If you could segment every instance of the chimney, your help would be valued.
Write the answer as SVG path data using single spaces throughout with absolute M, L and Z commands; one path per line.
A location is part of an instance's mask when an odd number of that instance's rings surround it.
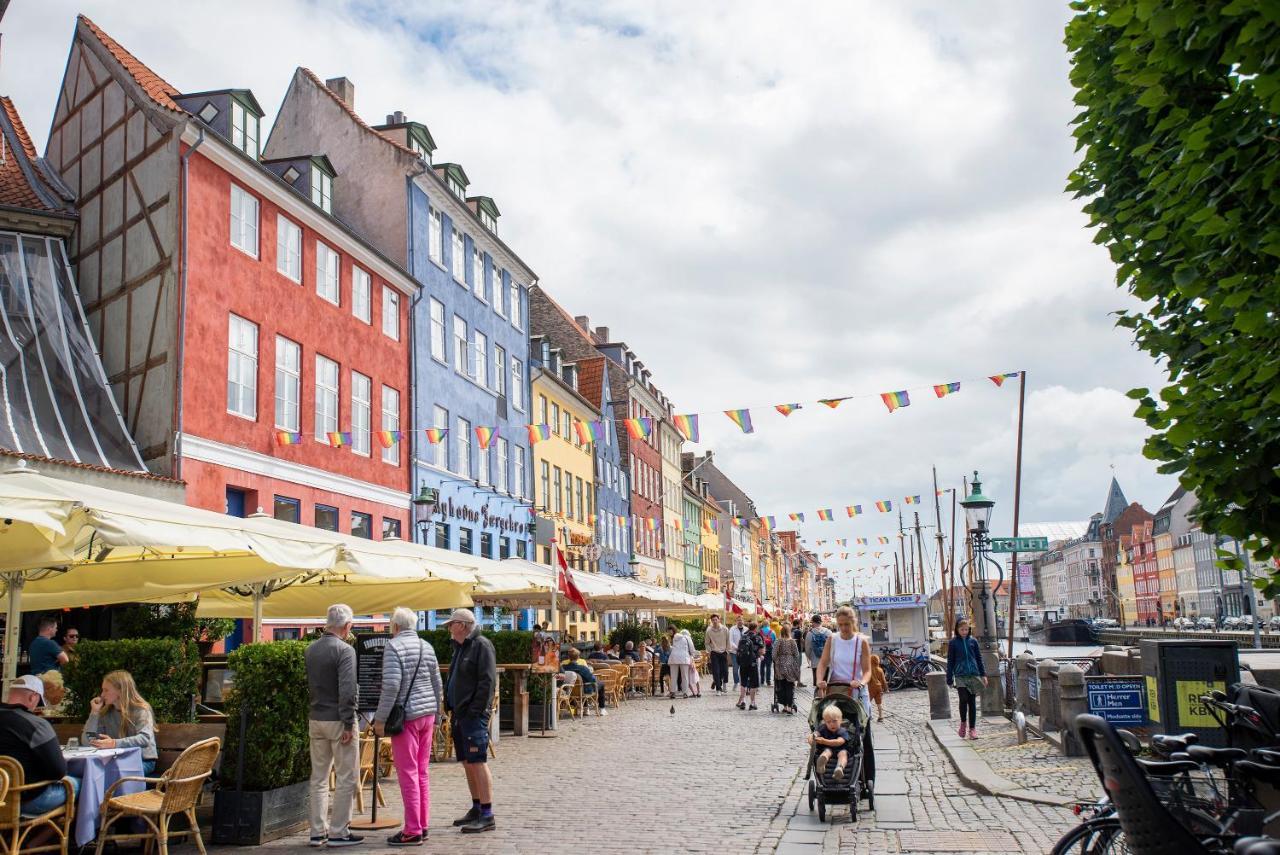
M 393 125 L 404 124 L 407 120 L 405 114 L 401 111 L 398 110 L 391 114 L 387 114 L 386 121 L 386 125 Z
M 345 103 L 353 112 L 355 108 L 355 88 L 353 83 L 348 79 L 344 77 L 327 79 L 325 85 Z
M 610 340 L 610 329 L 605 326 L 600 326 L 596 328 L 595 336 L 602 342 L 607 344 Z
M 585 315 L 575 316 L 575 321 L 585 332 L 590 333 L 591 329 L 590 324 L 589 317 Z

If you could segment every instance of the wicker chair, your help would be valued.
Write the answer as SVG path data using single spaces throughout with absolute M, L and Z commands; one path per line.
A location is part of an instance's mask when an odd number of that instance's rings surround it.
M 0 852 L 9 855 L 59 851 L 62 855 L 66 855 L 71 837 L 75 793 L 70 779 L 65 777 L 58 781 L 66 790 L 66 799 L 63 805 L 39 816 L 25 817 L 20 814 L 23 794 L 36 794 L 54 782 L 25 783 L 23 768 L 15 759 L 7 756 L 0 756 L 0 770 L 5 776 L 5 796 L 0 808 Z M 31 846 L 26 842 L 32 833 L 41 829 L 52 829 L 58 839 L 45 845 Z
M 557 712 L 563 711 L 573 718 L 575 709 L 574 704 L 573 686 L 578 683 L 576 680 L 572 682 L 567 681 L 558 687 L 557 692 Z
M 652 669 L 652 665 L 648 663 L 638 663 L 631 666 L 630 673 L 630 688 L 633 693 L 639 693 L 647 691 L 650 681 Z
M 589 688 L 580 680 L 574 683 L 574 697 L 580 715 L 586 716 L 588 706 L 596 708 L 597 715 L 599 712 L 599 704 L 598 691 L 594 683 Z M 604 675 L 596 674 L 596 681 L 601 680 Z
M 619 674 L 613 670 L 599 673 L 596 676 L 598 681 L 602 682 L 604 686 L 606 703 L 618 708 L 622 702 L 622 680 Z
M 371 731 L 359 739 L 359 756 L 357 784 L 355 797 L 357 813 L 364 813 L 364 788 L 372 780 L 372 792 L 379 806 L 385 807 L 386 803 L 382 791 L 379 778 L 374 763 L 374 739 Z
M 96 853 L 101 854 L 106 841 L 143 840 L 157 840 L 160 855 L 168 855 L 170 837 L 192 836 L 201 855 L 207 855 L 196 819 L 196 809 L 205 781 L 210 777 L 221 748 L 221 741 L 216 737 L 194 743 L 183 752 L 160 778 L 125 777 L 112 784 L 104 795 Z M 148 826 L 149 832 L 108 835 L 107 830 L 115 822 L 126 817 L 139 819 Z M 118 786 L 127 781 L 140 781 L 155 784 L 156 788 L 120 796 L 113 795 Z M 168 827 L 172 817 L 179 814 L 187 818 L 188 830 L 173 832 Z

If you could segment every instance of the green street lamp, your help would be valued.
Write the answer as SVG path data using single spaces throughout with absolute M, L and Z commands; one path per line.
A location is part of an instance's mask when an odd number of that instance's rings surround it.
M 981 493 L 982 486 L 977 472 L 975 469 L 971 492 L 960 504 L 964 509 L 968 531 L 985 539 L 989 530 L 989 524 L 995 502 Z

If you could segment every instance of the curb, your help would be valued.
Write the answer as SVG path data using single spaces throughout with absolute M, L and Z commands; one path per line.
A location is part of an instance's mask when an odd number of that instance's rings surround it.
M 1079 800 L 1075 798 L 1027 789 L 1016 783 L 997 774 L 986 761 L 981 758 L 968 740 L 962 739 L 951 728 L 949 719 L 929 721 L 929 728 L 937 742 L 950 760 L 962 782 L 973 789 L 990 796 L 1010 798 L 1021 801 L 1058 807 L 1066 807 L 1076 804 Z

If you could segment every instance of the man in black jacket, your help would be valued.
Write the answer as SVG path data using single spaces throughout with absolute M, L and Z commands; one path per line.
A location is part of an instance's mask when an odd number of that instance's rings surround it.
M 48 786 L 23 801 L 21 810 L 24 815 L 39 815 L 64 804 L 67 798 L 66 788 L 60 779 L 66 776 L 67 768 L 57 737 L 51 725 L 44 719 L 33 714 L 35 707 L 44 701 L 42 680 L 32 674 L 18 678 L 10 685 L 6 703 L 0 703 L 0 754 L 14 758 L 22 768 L 26 783 L 48 782 Z M 78 788 L 78 781 L 72 777 L 73 787 Z
M 453 648 L 446 691 L 446 704 L 452 715 L 452 733 L 457 760 L 463 764 L 473 804 L 470 810 L 454 823 L 464 833 L 476 833 L 494 830 L 495 824 L 492 808 L 492 779 L 487 763 L 490 712 L 497 683 L 496 655 L 492 643 L 482 635 L 472 611 L 468 609 L 455 609 L 446 625 L 450 632 Z

